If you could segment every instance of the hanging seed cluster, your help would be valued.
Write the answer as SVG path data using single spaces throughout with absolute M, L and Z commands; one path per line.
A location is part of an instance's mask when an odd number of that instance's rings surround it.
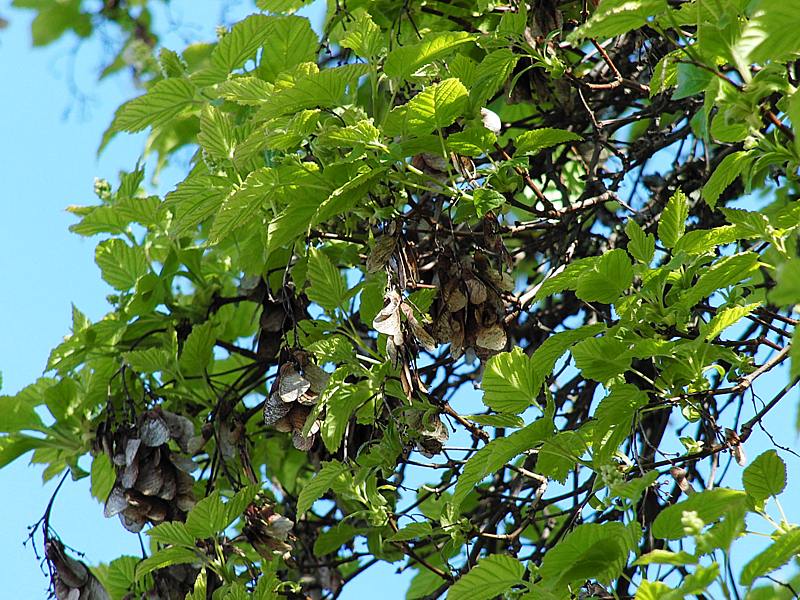
M 109 439 L 104 439 L 103 444 L 115 467 L 117 475 L 115 483 L 105 505 L 104 513 L 107 518 L 118 514 L 124 528 L 137 533 L 148 523 L 155 525 L 165 521 L 185 519 L 186 514 L 195 504 L 193 489 L 194 479 L 190 474 L 197 466 L 187 454 L 191 440 L 194 435 L 194 426 L 190 420 L 182 416 L 157 408 L 140 416 L 135 427 L 121 428 Z M 174 442 L 180 452 L 173 451 L 169 442 Z
M 320 395 L 327 385 L 329 374 L 313 362 L 311 354 L 300 349 L 289 352 L 279 367 L 277 376 L 271 388 L 270 393 L 265 402 L 263 412 L 265 424 L 271 426 L 282 432 L 291 432 L 294 446 L 300 451 L 309 451 L 313 445 L 321 425 L 320 421 L 314 421 L 308 431 L 304 431 L 309 416 L 319 400 Z
M 57 600 L 110 600 L 110 597 L 101 584 L 83 563 L 68 556 L 65 552 L 63 544 L 59 541 L 54 539 L 48 539 L 45 544 L 45 556 L 50 572 L 53 592 Z
M 269 560 L 278 555 L 288 560 L 293 547 L 288 543 L 294 523 L 289 519 L 274 512 L 272 504 L 253 502 L 244 511 L 245 523 L 243 531 L 246 538 L 261 556 Z
M 459 233 L 470 234 L 458 236 L 453 228 L 440 227 L 434 234 L 428 223 L 421 223 L 405 232 L 413 243 L 407 243 L 395 222 L 387 226 L 385 235 L 378 237 L 366 263 L 367 272 L 375 272 L 388 267 L 392 284 L 385 297 L 385 306 L 373 323 L 374 329 L 390 337 L 386 353 L 394 358 L 404 341 L 400 319 L 401 313 L 420 346 L 431 352 L 439 344 L 448 344 L 451 357 L 456 360 L 464 355 L 470 363 L 477 357 L 483 361 L 504 350 L 509 342 L 505 323 L 506 305 L 503 295 L 513 291 L 514 282 L 508 271 L 511 266 L 509 256 L 497 231 L 496 218 L 486 216 L 482 233 L 459 229 Z M 439 290 L 431 309 L 432 325 L 426 329 L 419 321 L 412 308 L 402 297 L 399 290 L 417 288 L 419 283 Z
M 441 291 L 432 309 L 433 319 L 433 332 L 438 342 L 450 345 L 450 354 L 455 361 L 463 355 L 471 362 L 476 357 L 483 361 L 504 350 L 508 342 L 505 322 L 505 303 L 500 294 L 513 291 L 513 279 L 505 272 L 497 268 L 482 251 L 478 251 L 460 258 L 445 250 L 438 259 L 433 284 Z

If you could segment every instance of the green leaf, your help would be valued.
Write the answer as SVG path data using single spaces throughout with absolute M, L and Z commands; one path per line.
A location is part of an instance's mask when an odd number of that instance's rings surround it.
M 524 566 L 514 557 L 501 554 L 494 554 L 482 559 L 469 571 L 464 575 L 448 590 L 447 600 L 488 600 L 508 592 L 512 587 L 523 584 L 522 577 L 525 571 Z
M 520 347 L 515 347 L 512 351 L 499 353 L 488 360 L 483 375 L 481 386 L 484 391 L 483 403 L 488 407 L 498 412 L 518 413 L 522 412 L 535 403 L 537 397 L 541 387 L 541 380 L 537 386 L 536 368 L 533 363 Z
M 371 394 L 369 388 L 362 386 L 357 386 L 350 383 L 345 383 L 345 379 L 350 372 L 348 368 L 342 368 L 332 375 L 328 386 L 319 401 L 324 404 L 326 410 L 325 417 L 321 429 L 321 436 L 326 447 L 331 453 L 335 453 L 339 448 L 348 423 L 357 409 L 367 402 Z
M 323 463 L 322 467 L 316 474 L 313 479 L 306 484 L 300 492 L 297 503 L 297 514 L 302 515 L 312 506 L 314 502 L 323 496 L 330 488 L 336 479 L 348 470 L 347 466 L 335 460 Z
M 545 380 L 552 372 L 558 359 L 574 344 L 605 329 L 602 323 L 556 333 L 549 337 L 530 357 L 526 356 L 521 348 L 516 347 L 510 352 L 503 352 L 489 359 L 485 368 L 481 386 L 484 391 L 484 404 L 495 411 L 503 413 L 521 413 L 536 402 L 537 397 Z
M 149 557 L 141 561 L 136 568 L 136 580 L 139 581 L 148 574 L 158 569 L 179 564 L 189 564 L 201 561 L 198 551 L 183 547 L 173 546 L 158 551 Z
M 120 556 L 107 565 L 100 565 L 92 569 L 93 572 L 100 582 L 103 587 L 114 600 L 119 600 L 129 593 L 136 579 L 136 568 L 141 559 L 133 556 Z
M 314 543 L 314 554 L 319 557 L 338 551 L 341 546 L 367 529 L 362 527 L 357 527 L 346 522 L 340 522 L 318 535 Z
M 674 589 L 663 582 L 655 581 L 642 580 L 637 590 L 635 600 L 678 600 L 674 593 Z
M 144 251 L 140 246 L 132 247 L 119 239 L 111 239 L 101 242 L 97 247 L 95 253 L 95 261 L 101 271 L 102 278 L 115 289 L 125 291 L 135 287 L 137 280 L 150 271 Z
M 220 97 L 235 103 L 247 106 L 258 106 L 264 103 L 269 96 L 274 92 L 274 85 L 252 76 L 243 76 L 232 78 L 217 85 L 216 90 Z
M 687 98 L 703 92 L 707 87 L 713 75 L 707 69 L 702 69 L 695 65 L 681 62 L 677 64 L 676 73 L 676 88 L 672 95 L 672 100 L 679 100 Z
M 197 136 L 197 141 L 200 145 L 211 157 L 221 160 L 229 160 L 233 158 L 236 141 L 232 124 L 228 116 L 213 106 L 207 105 L 202 109 L 200 117 L 200 131 Z
M 625 541 L 628 536 L 625 526 L 620 523 L 611 523 L 599 524 L 590 523 L 580 525 L 574 529 L 546 553 L 539 571 L 544 580 L 564 584 L 592 578 L 602 582 L 609 582 L 619 575 L 626 564 L 629 550 Z
M 247 506 L 251 504 L 261 490 L 260 484 L 252 484 L 241 489 L 232 497 L 227 501 L 226 505 L 227 519 L 228 523 L 233 523 L 244 514 Z
M 601 400 L 595 411 L 596 422 L 593 432 L 593 446 L 596 458 L 603 462 L 610 459 L 622 441 L 630 435 L 634 417 L 639 409 L 647 405 L 648 401 L 647 395 L 636 387 L 629 384 L 618 384 L 611 387 L 608 396 Z
M 574 431 L 569 430 L 560 432 L 551 438 L 545 441 L 539 451 L 537 463 L 537 472 L 551 479 L 556 480 L 563 484 L 569 474 L 575 466 L 577 461 L 586 451 L 586 445 L 580 434 Z
M 182 78 L 171 78 L 157 82 L 147 93 L 124 104 L 118 110 L 106 135 L 119 131 L 137 132 L 149 127 L 158 128 L 168 123 L 180 114 L 194 102 L 195 88 L 189 80 Z
M 141 373 L 153 373 L 160 372 L 171 367 L 172 363 L 172 358 L 166 349 L 159 347 L 153 347 L 142 350 L 138 350 L 127 352 L 122 355 L 126 365 L 130 366 L 135 371 Z
M 463 79 L 462 80 L 469 88 L 471 105 L 477 109 L 483 106 L 511 79 L 513 71 L 521 57 L 507 48 L 501 48 L 486 55 L 474 71 L 474 81 L 469 83 Z
M 31 26 L 33 46 L 45 46 L 58 39 L 67 31 L 72 30 L 80 37 L 87 37 L 92 31 L 91 14 L 81 12 L 81 3 L 77 0 L 68 0 L 70 1 L 49 2 L 41 7 Z
M 750 463 L 743 473 L 742 480 L 746 492 L 757 502 L 765 500 L 771 496 L 776 496 L 784 490 L 786 485 L 786 465 L 775 450 L 767 450 Z
M 715 228 L 695 230 L 685 233 L 676 245 L 672 254 L 677 254 L 681 252 L 691 255 L 701 255 L 710 252 L 715 251 L 717 246 L 725 245 L 737 241 L 742 237 L 737 227 L 733 226 L 723 226 Z
M 256 6 L 261 10 L 276 13 L 290 13 L 298 10 L 305 5 L 311 2 L 313 0 L 256 0 Z
M 644 265 L 648 265 L 652 262 L 655 251 L 655 237 L 651 234 L 646 234 L 639 224 L 631 218 L 626 222 L 625 232 L 629 239 L 627 249 L 632 257 Z
M 165 197 L 164 206 L 170 209 L 175 215 L 172 224 L 172 230 L 177 237 L 183 236 L 198 225 L 216 213 L 230 189 L 226 182 L 222 179 L 209 177 L 190 177 L 179 183 L 177 187 Z
M 576 294 L 579 298 L 588 302 L 594 301 L 609 304 L 615 303 L 623 292 L 629 288 L 633 279 L 633 268 L 626 252 L 621 249 L 614 249 L 601 256 L 592 269 L 585 272 L 579 277 L 576 289 Z
M 477 218 L 483 218 L 488 212 L 496 210 L 504 204 L 506 200 L 504 196 L 495 190 L 488 188 L 478 188 L 473 193 L 473 201 Z
M 283 115 L 297 113 L 303 109 L 336 107 L 346 102 L 346 91 L 361 77 L 367 74 L 370 68 L 366 65 L 359 63 L 353 63 L 316 72 L 312 72 L 298 78 L 293 86 L 279 91 L 270 96 L 258 112 L 257 117 L 261 119 L 273 118 Z
M 214 84 L 227 78 L 228 74 L 244 65 L 247 60 L 253 58 L 259 50 L 273 33 L 273 25 L 276 18 L 258 14 L 254 14 L 247 17 L 233 26 L 230 32 L 224 35 L 214 48 L 210 57 L 211 66 L 193 74 L 191 80 L 201 87 Z
M 13 396 L 0 395 L 0 432 L 7 433 L 14 433 L 26 430 L 42 431 L 44 428 L 44 424 L 34 408 L 40 401 L 30 401 L 23 392 Z
M 103 502 L 107 499 L 113 487 L 116 477 L 116 473 L 109 457 L 105 453 L 101 453 L 93 458 L 91 468 L 91 493 L 98 501 Z
M 176 521 L 166 521 L 150 529 L 146 532 L 152 541 L 164 544 L 183 546 L 191 548 L 195 545 L 196 538 L 187 530 L 186 524 Z
M 602 0 L 588 21 L 571 33 L 567 38 L 572 43 L 589 38 L 608 38 L 620 35 L 643 26 L 648 23 L 649 19 L 667 10 L 669 6 L 665 0 Z
M 383 71 L 390 77 L 397 79 L 405 79 L 423 66 L 445 57 L 452 53 L 455 49 L 462 45 L 470 42 L 474 39 L 473 35 L 463 31 L 432 33 L 425 39 L 418 43 L 398 47 L 391 51 L 384 64 Z
M 752 50 L 747 58 L 747 62 L 757 62 L 761 63 L 767 61 L 777 64 L 800 54 L 800 45 L 794 36 L 781 35 L 777 32 L 791 31 L 800 26 L 800 17 L 797 11 L 797 2 L 787 2 L 780 0 L 761 0 L 755 5 L 757 9 L 752 16 L 748 26 L 751 32 L 757 32 L 755 38 L 761 41 Z
M 796 258 L 792 258 L 778 265 L 776 277 L 777 281 L 777 285 L 770 291 L 768 296 L 770 301 L 774 304 L 780 306 L 791 306 L 800 303 L 800 259 Z
M 258 72 L 261 77 L 268 81 L 274 81 L 279 73 L 291 70 L 298 65 L 315 60 L 319 41 L 310 24 L 308 19 L 294 16 L 275 17 L 270 20 L 270 31 L 265 40 L 265 49 L 261 56 Z
M 216 341 L 215 328 L 212 322 L 208 321 L 204 323 L 193 327 L 183 346 L 179 360 L 179 364 L 184 375 L 194 375 L 203 374 L 208 366 L 213 356 L 213 349 Z
M 627 346 L 624 342 L 608 336 L 586 339 L 574 346 L 572 352 L 576 367 L 581 370 L 584 377 L 603 383 L 611 378 L 624 372 L 630 367 L 632 356 L 627 350 Z
M 707 341 L 715 340 L 723 331 L 754 311 L 760 305 L 756 304 L 751 304 L 742 306 L 735 306 L 719 310 L 717 313 L 704 329 L 703 338 Z
M 185 600 L 207 600 L 207 573 L 204 566 L 197 575 L 195 579 L 192 591 L 186 595 Z
M 408 524 L 389 537 L 386 541 L 398 542 L 421 538 L 431 535 L 433 531 L 431 524 L 426 521 L 421 521 Z
M 664 509 L 657 517 L 653 524 L 652 530 L 654 537 L 676 540 L 685 536 L 681 519 L 684 511 L 695 511 L 700 519 L 708 525 L 724 515 L 735 511 L 746 502 L 746 492 L 725 488 L 717 488 L 696 493 L 687 499 Z
M 682 594 L 686 597 L 693 595 L 698 595 L 706 590 L 719 576 L 719 572 L 720 566 L 716 563 L 706 566 L 700 565 L 696 567 L 694 572 L 687 575 L 679 589 Z
M 677 190 L 670 198 L 666 206 L 661 215 L 658 225 L 658 233 L 659 239 L 664 246 L 668 248 L 674 248 L 684 233 L 689 210 L 687 197 L 682 191 Z
M 273 195 L 277 184 L 277 175 L 275 171 L 267 166 L 250 173 L 242 184 L 226 198 L 215 217 L 209 236 L 209 243 L 218 243 L 226 239 L 241 227 L 254 222 Z
M 198 502 L 188 514 L 185 525 L 188 533 L 198 539 L 203 539 L 211 537 L 225 529 L 231 523 L 228 519 L 228 512 L 223 502 L 219 493 L 215 491 L 210 494 Z
M 340 41 L 341 46 L 347 48 L 351 49 L 359 56 L 365 58 L 374 58 L 384 50 L 383 36 L 381 30 L 373 21 L 370 15 L 366 10 L 360 8 L 352 12 L 355 20 L 348 25 L 349 29 Z
M 500 413 L 502 414 L 478 415 L 464 415 L 464 418 L 480 425 L 492 427 L 501 427 L 520 428 L 524 426 L 524 420 L 520 417 L 514 414 Z
M 731 184 L 749 165 L 752 161 L 751 153 L 747 151 L 738 151 L 727 155 L 717 166 L 711 176 L 703 187 L 701 193 L 703 198 L 710 207 L 714 209 L 720 196 Z
M 700 275 L 695 284 L 681 295 L 680 301 L 683 306 L 688 308 L 693 306 L 702 299 L 711 295 L 716 291 L 736 284 L 752 275 L 758 268 L 758 255 L 752 252 L 746 252 L 722 258 Z
M 633 563 L 636 565 L 662 564 L 679 565 L 689 565 L 697 563 L 697 557 L 685 551 L 673 552 L 661 549 L 656 549 L 640 557 Z
M 543 149 L 571 141 L 579 141 L 584 138 L 572 132 L 564 130 L 549 128 L 542 128 L 535 130 L 528 131 L 519 135 L 514 141 L 516 149 L 514 155 L 515 157 L 528 154 L 534 154 Z
M 800 553 L 800 529 L 794 528 L 775 537 L 770 545 L 763 551 L 751 559 L 743 568 L 740 577 L 740 583 L 745 586 L 750 586 L 756 578 L 767 575 L 785 564 L 794 557 Z
M 501 468 L 508 462 L 523 452 L 533 448 L 552 435 L 553 427 L 553 406 L 551 402 L 545 415 L 524 428 L 517 431 L 506 437 L 496 438 L 483 447 L 468 460 L 459 478 L 451 501 L 454 508 L 458 509 L 465 498 L 485 477 Z
M 435 130 L 441 130 L 452 124 L 464 111 L 468 97 L 468 92 L 462 83 L 454 78 L 450 78 L 426 88 L 414 97 L 406 104 L 392 110 L 385 125 L 386 133 L 390 135 L 401 134 L 421 136 L 430 133 Z
M 21 434 L 11 434 L 13 435 L 0 436 L 0 468 L 3 468 L 21 456 L 30 451 L 45 446 L 46 441 L 40 438 L 36 438 Z
M 338 308 L 342 308 L 347 294 L 347 287 L 339 270 L 323 252 L 313 247 L 309 253 L 308 264 L 308 277 L 311 284 L 307 291 L 307 295 L 310 300 L 318 304 L 331 314 Z

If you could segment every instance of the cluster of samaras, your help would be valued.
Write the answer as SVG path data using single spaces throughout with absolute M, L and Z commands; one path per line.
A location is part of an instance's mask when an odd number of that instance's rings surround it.
M 442 227 L 434 234 L 428 227 L 416 229 L 417 242 L 412 244 L 401 237 L 393 224 L 386 235 L 379 237 L 367 262 L 367 271 L 374 272 L 386 267 L 390 275 L 390 286 L 385 297 L 385 306 L 373 323 L 376 330 L 389 336 L 386 353 L 393 359 L 405 340 L 402 334 L 401 315 L 419 346 L 433 352 L 438 344 L 448 344 L 451 357 L 456 360 L 463 356 L 469 363 L 477 359 L 485 360 L 504 350 L 508 341 L 505 321 L 506 303 L 503 296 L 513 290 L 514 281 L 507 271 L 508 255 L 500 237 L 494 233 L 494 223 L 488 216 L 484 223 L 483 245 L 478 249 L 474 245 L 482 237 L 476 234 L 473 239 L 457 237 Z M 430 323 L 423 326 L 410 303 L 401 296 L 402 290 L 433 286 L 438 292 L 430 312 Z M 428 261 L 420 266 L 418 256 Z
M 293 443 L 298 450 L 307 451 L 312 447 L 321 424 L 315 420 L 310 426 L 308 431 L 304 431 L 307 419 L 327 384 L 329 374 L 313 362 L 312 355 L 299 349 L 286 353 L 278 369 L 278 374 L 271 388 L 270 393 L 265 402 L 263 412 L 265 424 L 274 427 L 279 431 L 292 433 Z
M 117 474 L 115 483 L 106 501 L 104 513 L 107 518 L 118 514 L 124 527 L 133 532 L 139 532 L 147 522 L 156 525 L 167 520 L 182 520 L 195 503 L 193 492 L 194 478 L 189 474 L 197 467 L 189 456 L 194 430 L 192 422 L 185 417 L 157 408 L 141 415 L 136 426 L 122 427 L 111 435 L 98 437 L 103 449 L 112 460 Z M 172 439 L 180 452 L 175 451 L 168 445 Z

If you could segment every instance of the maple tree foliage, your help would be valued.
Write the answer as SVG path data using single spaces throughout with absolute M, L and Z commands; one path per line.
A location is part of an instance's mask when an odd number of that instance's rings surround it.
M 789 522 L 778 498 L 786 484 L 785 447 L 747 456 L 767 412 L 793 413 L 790 394 L 800 370 L 792 342 L 800 285 L 797 251 L 800 47 L 800 10 L 797 0 L 455 1 L 330 0 L 321 32 L 296 13 L 303 0 L 256 0 L 253 14 L 218 31 L 218 39 L 162 48 L 145 2 L 14 2 L 35 11 L 34 44 L 45 45 L 69 31 L 84 37 L 111 26 L 123 42 L 104 74 L 128 69 L 142 93 L 119 107 L 101 143 L 125 132 L 149 131 L 146 149 L 161 168 L 187 149 L 194 154 L 184 179 L 164 197 L 148 193 L 147 174 L 137 165 L 114 182 L 97 181 L 95 204 L 72 208 L 75 234 L 97 239 L 96 264 L 114 291 L 107 316 L 93 323 L 75 308 L 71 334 L 50 353 L 46 375 L 14 396 L 2 397 L 0 467 L 31 453 L 46 477 L 88 477 L 105 514 L 144 539 L 143 556 L 122 556 L 105 565 L 77 559 L 49 523 L 50 505 L 39 527 L 56 598 L 347 598 L 348 583 L 383 561 L 413 572 L 407 598 L 750 598 L 796 597 L 797 588 L 770 575 L 800 552 L 800 528 Z M 760 553 L 730 561 L 749 536 L 744 519 L 765 523 L 771 539 Z M 90 473 L 78 466 L 91 455 Z

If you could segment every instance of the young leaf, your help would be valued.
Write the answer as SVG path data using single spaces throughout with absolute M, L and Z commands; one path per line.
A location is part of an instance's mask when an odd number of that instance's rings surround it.
M 97 247 L 95 253 L 95 261 L 100 269 L 103 279 L 114 288 L 121 291 L 127 291 L 134 287 L 138 279 L 146 274 L 149 270 L 147 259 L 141 246 L 132 247 L 119 239 L 111 239 L 101 242 Z
M 383 36 L 380 28 L 375 24 L 367 11 L 362 8 L 353 11 L 356 20 L 351 24 L 349 29 L 340 42 L 343 47 L 352 49 L 359 56 L 365 58 L 373 58 L 382 52 L 385 47 L 383 41 Z
M 109 457 L 105 454 L 99 454 L 93 458 L 91 469 L 91 495 L 101 502 L 105 502 L 113 487 L 116 477 L 116 473 Z
M 176 546 L 161 549 L 139 563 L 136 568 L 136 580 L 141 581 L 148 574 L 158 569 L 174 565 L 193 563 L 199 560 L 199 556 L 198 551 L 184 547 Z
M 210 321 L 204 323 L 193 327 L 183 346 L 179 360 L 179 364 L 184 375 L 195 375 L 202 374 L 208 366 L 213 356 L 213 348 L 216 340 L 214 324 Z
M 187 529 L 186 524 L 178 521 L 172 522 L 168 521 L 160 524 L 148 530 L 147 535 L 154 541 L 162 544 L 166 544 L 191 548 L 195 545 L 196 539 Z
M 492 357 L 487 363 L 482 380 L 481 386 L 484 391 L 483 401 L 486 406 L 498 412 L 519 413 L 525 410 L 534 403 L 541 387 L 541 383 L 537 386 L 536 368 L 534 364 L 521 348 L 517 347 L 510 352 L 503 352 Z
M 688 205 L 688 199 L 684 193 L 678 190 L 671 197 L 661 215 L 658 226 L 658 235 L 661 242 L 667 248 L 674 248 L 684 233 L 689 210 Z
M 594 301 L 609 304 L 615 303 L 623 292 L 630 287 L 633 277 L 633 268 L 626 252 L 621 249 L 614 249 L 600 257 L 593 269 L 585 271 L 580 277 L 575 292 L 579 298 L 588 302 Z
M 645 265 L 649 265 L 653 260 L 655 249 L 655 237 L 651 234 L 646 234 L 639 224 L 631 218 L 626 223 L 625 231 L 629 239 L 627 250 L 634 259 Z
M 702 197 L 711 208 L 714 209 L 717 201 L 720 196 L 739 175 L 745 170 L 752 160 L 750 152 L 744 151 L 738 151 L 727 155 L 718 165 L 702 189 Z

